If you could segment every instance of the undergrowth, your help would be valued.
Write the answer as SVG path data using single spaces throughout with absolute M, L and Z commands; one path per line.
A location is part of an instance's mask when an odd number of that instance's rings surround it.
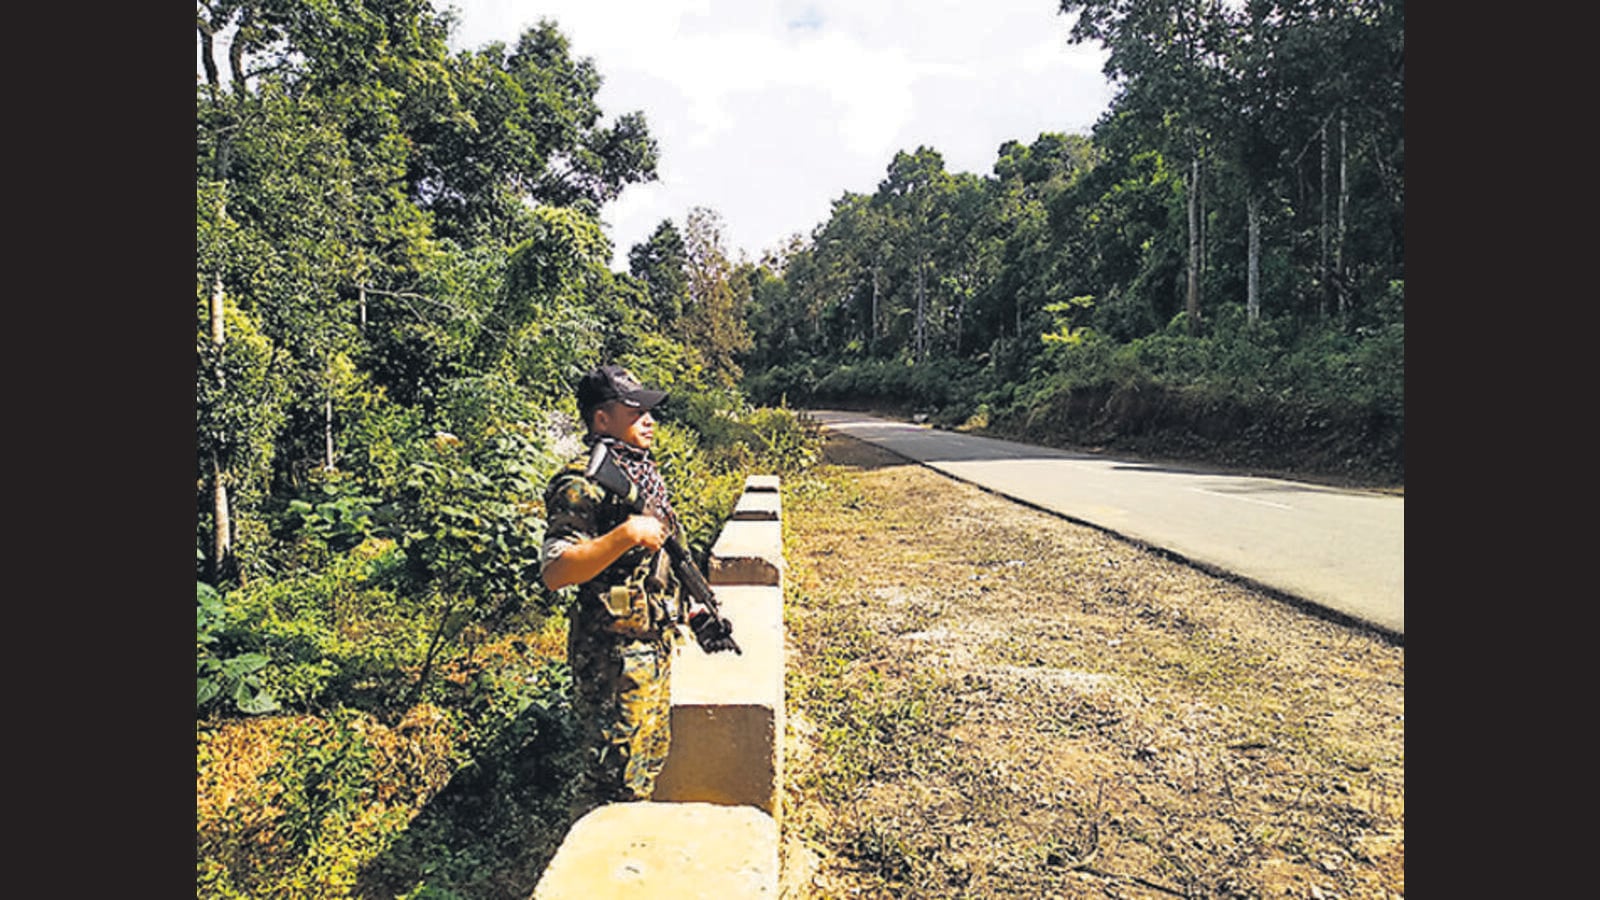
M 578 448 L 571 434 L 538 446 L 512 429 L 475 446 L 448 434 L 429 441 L 402 492 L 387 500 L 337 488 L 285 509 L 278 530 L 277 574 L 224 590 L 197 583 L 197 897 L 372 898 L 491 900 L 528 897 L 567 829 L 576 762 L 565 639 L 571 590 L 552 594 L 537 583 L 537 554 L 544 526 L 539 491 L 562 457 L 549 447 Z M 733 508 L 748 474 L 805 473 L 821 452 L 818 426 L 792 410 L 755 408 L 724 396 L 688 403 L 658 428 L 657 458 L 691 545 L 703 553 Z

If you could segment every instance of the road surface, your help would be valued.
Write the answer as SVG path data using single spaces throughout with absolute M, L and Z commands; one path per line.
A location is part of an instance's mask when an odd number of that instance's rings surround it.
M 825 427 L 880 446 L 949 475 L 1019 501 L 1172 553 L 1198 565 L 1244 579 L 1288 598 L 1326 609 L 1404 640 L 1404 497 L 1267 478 L 1218 474 L 1195 468 L 1154 465 L 962 434 L 850 412 L 819 410 L 810 414 Z

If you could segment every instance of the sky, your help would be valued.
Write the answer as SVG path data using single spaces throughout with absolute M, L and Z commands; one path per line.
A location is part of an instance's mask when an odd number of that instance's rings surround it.
M 495 40 L 512 46 L 525 28 L 549 17 L 568 38 L 573 56 L 591 58 L 604 81 L 596 100 L 606 119 L 641 110 L 660 149 L 656 182 L 630 185 L 600 212 L 614 247 L 613 268 L 625 272 L 627 253 L 667 218 L 682 228 L 692 207 L 708 207 L 721 218 L 726 251 L 752 260 L 826 221 L 833 202 L 847 192 L 873 193 L 897 151 L 929 146 L 942 154 L 947 171 L 989 175 L 1004 141 L 1030 143 L 1044 132 L 1089 132 L 1114 93 L 1102 73 L 1105 54 L 1096 44 L 1072 45 L 1067 38 L 1071 23 L 1052 0 L 432 0 L 437 8 L 454 7 L 460 14 L 451 49 L 475 49 Z

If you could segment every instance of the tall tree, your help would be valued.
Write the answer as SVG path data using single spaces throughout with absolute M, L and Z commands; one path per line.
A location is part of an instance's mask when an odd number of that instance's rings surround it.
M 890 211 L 895 232 L 903 236 L 894 242 L 901 255 L 901 269 L 908 272 L 914 313 L 910 344 L 913 360 L 921 362 L 928 354 L 930 268 L 939 196 L 949 189 L 950 179 L 944 168 L 942 155 L 925 145 L 913 153 L 897 152 L 877 190 L 874 201 Z
M 728 257 L 724 246 L 722 218 L 715 211 L 705 207 L 695 207 L 689 211 L 684 231 L 684 242 L 687 258 L 688 306 L 679 325 L 683 341 L 704 360 L 705 369 L 720 384 L 730 386 L 737 383 L 743 372 L 737 362 L 737 356 L 750 349 L 751 339 L 745 317 L 749 286 L 743 281 L 736 284 L 733 278 L 734 264 Z
M 1077 15 L 1070 34 L 1073 41 L 1099 41 L 1108 51 L 1105 73 L 1119 88 L 1112 106 L 1121 113 L 1138 117 L 1151 146 L 1182 162 L 1185 175 L 1187 287 L 1185 305 L 1191 330 L 1198 330 L 1201 322 L 1200 271 L 1202 262 L 1201 225 L 1202 181 L 1217 124 L 1223 113 L 1216 103 L 1227 57 L 1229 32 L 1221 0 L 1061 0 L 1060 11 Z
M 419 204 L 434 214 L 439 235 L 465 239 L 493 238 L 509 245 L 523 239 L 529 202 L 562 206 L 582 203 L 591 211 L 616 198 L 626 185 L 655 179 L 658 150 L 642 112 L 631 112 L 605 124 L 596 98 L 603 81 L 590 58 L 572 58 L 569 42 L 553 21 L 543 20 L 522 34 L 512 49 L 500 42 L 457 54 L 444 63 L 448 81 L 412 103 L 410 135 L 415 147 L 409 179 Z
M 197 230 L 197 284 L 205 299 L 208 374 L 197 372 L 197 396 L 223 403 L 235 320 L 272 348 L 284 394 L 264 404 L 285 414 L 271 436 L 270 472 L 286 493 L 340 472 L 355 422 L 388 402 L 432 403 L 444 382 L 469 372 L 487 331 L 507 342 L 550 341 L 530 358 L 571 358 L 553 347 L 565 338 L 518 328 L 516 305 L 501 302 L 508 250 L 528 241 L 565 253 L 577 245 L 560 237 L 598 232 L 597 210 L 627 184 L 654 176 L 655 146 L 639 114 L 604 123 L 594 100 L 600 81 L 590 62 L 571 58 L 565 39 L 549 22 L 527 31 L 509 54 L 502 45 L 450 56 L 446 40 L 453 18 L 436 14 L 428 0 L 202 0 L 197 5 L 197 196 L 206 210 Z M 261 533 L 263 521 L 241 494 L 251 493 L 236 438 L 218 431 L 200 440 L 210 458 L 199 462 L 212 563 L 220 572 L 239 549 L 239 535 Z M 596 276 L 579 291 L 591 314 L 621 318 L 623 287 Z M 535 211 L 569 203 L 591 224 L 582 228 Z M 234 421 L 221 410 L 199 411 L 212 423 Z
M 670 219 L 664 219 L 644 242 L 634 245 L 629 252 L 630 274 L 647 284 L 651 310 L 658 327 L 669 332 L 675 330 L 688 300 L 688 260 L 686 247 L 681 234 Z

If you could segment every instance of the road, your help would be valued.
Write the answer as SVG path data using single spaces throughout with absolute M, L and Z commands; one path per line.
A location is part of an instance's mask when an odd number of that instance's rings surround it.
M 962 434 L 850 412 L 819 410 L 809 413 L 824 427 L 877 445 L 949 475 L 1019 501 L 1177 555 L 1197 565 L 1254 583 L 1282 596 L 1319 607 L 1404 640 L 1404 497 L 1335 488 L 1278 479 L 1220 474 L 1196 468 L 1155 465 Z

